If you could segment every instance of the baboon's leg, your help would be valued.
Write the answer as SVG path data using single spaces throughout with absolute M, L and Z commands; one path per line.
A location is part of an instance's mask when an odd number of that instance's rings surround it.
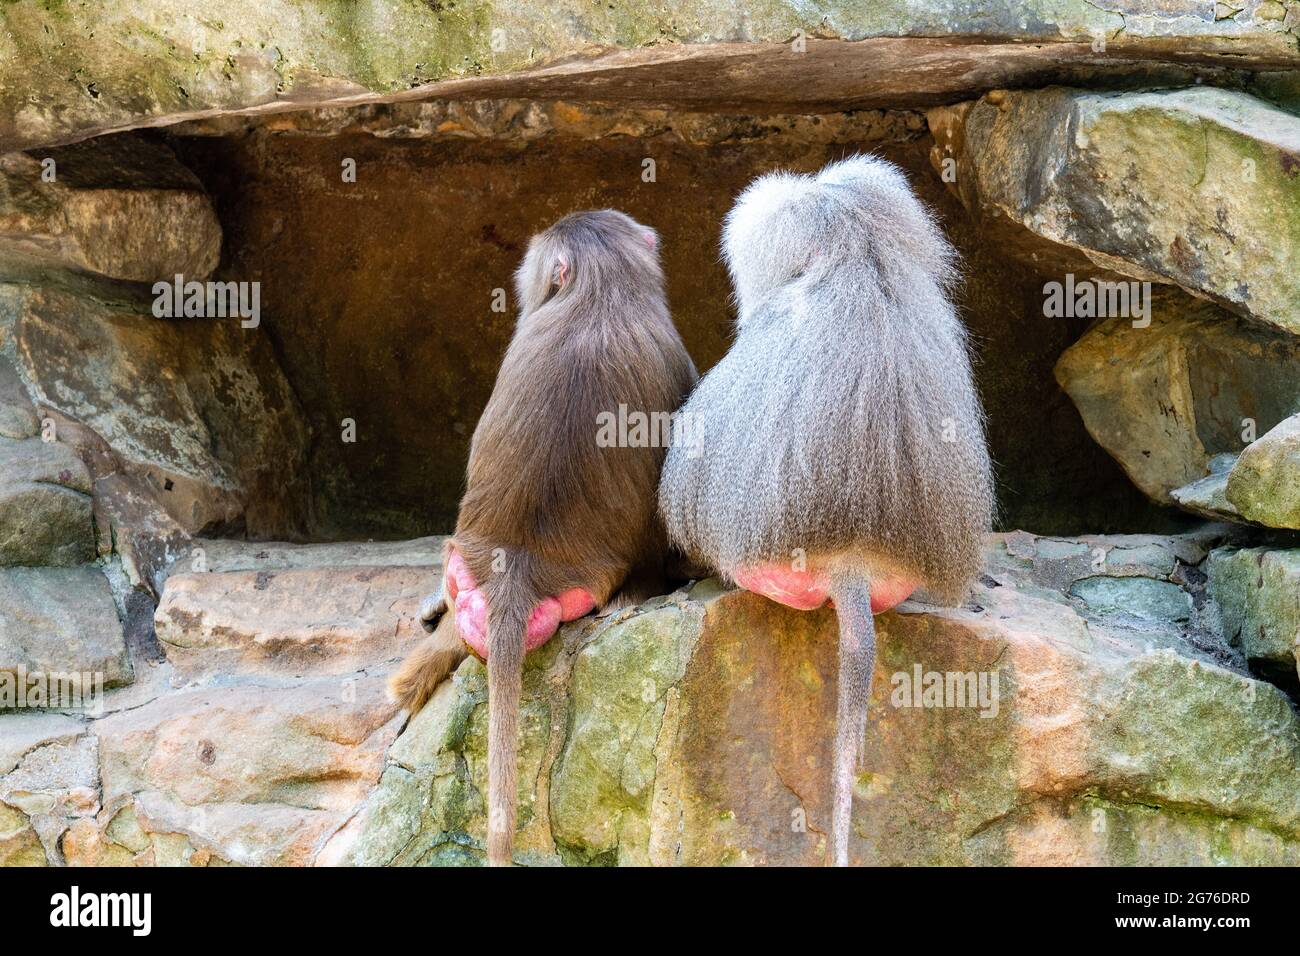
M 390 698 L 413 714 L 421 708 L 441 683 L 464 659 L 468 653 L 456 627 L 455 613 L 443 613 L 432 634 L 423 640 L 403 662 L 398 671 L 390 678 L 388 686 Z
M 634 607 L 652 598 L 667 593 L 668 584 L 661 561 L 634 568 L 622 584 L 599 610 L 601 615 L 625 608 Z

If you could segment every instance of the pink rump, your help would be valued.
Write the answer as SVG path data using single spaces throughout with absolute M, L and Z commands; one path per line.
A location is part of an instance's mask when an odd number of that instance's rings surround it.
M 485 596 L 460 553 L 453 548 L 447 560 L 445 575 L 445 588 L 448 598 L 453 604 L 457 627 L 466 645 L 481 659 L 487 660 L 488 605 Z M 531 651 L 548 641 L 557 631 L 561 623 L 574 620 L 590 612 L 595 606 L 595 599 L 586 589 L 574 588 L 561 593 L 558 597 L 545 597 L 535 607 L 527 623 L 525 638 L 525 651 Z
M 821 607 L 830 600 L 829 581 L 825 575 L 806 571 L 794 571 L 785 565 L 767 564 L 736 570 L 732 576 L 738 586 L 798 610 L 811 610 Z M 894 607 L 911 595 L 917 586 L 917 582 L 896 578 L 871 581 L 871 608 L 874 615 Z

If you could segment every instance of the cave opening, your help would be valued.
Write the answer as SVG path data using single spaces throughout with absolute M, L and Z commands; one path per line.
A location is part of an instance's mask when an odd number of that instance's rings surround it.
M 717 250 L 723 216 L 747 181 L 771 169 L 809 170 L 853 152 L 870 151 L 897 162 L 939 217 L 963 260 L 959 305 L 971 335 L 998 481 L 998 527 L 1054 534 L 1175 531 L 1190 524 L 1186 515 L 1150 503 L 1085 429 L 1078 412 L 1052 376 L 1054 363 L 1087 326 L 1088 319 L 1046 317 L 1043 289 L 1054 273 L 1028 268 L 1014 249 L 989 242 L 979 223 L 946 188 L 929 160 L 934 144 L 922 112 L 875 110 L 806 116 L 675 113 L 576 103 L 495 100 L 386 106 L 183 124 L 162 137 L 211 195 L 225 236 L 217 280 L 260 283 L 262 326 L 300 406 L 308 439 L 296 526 L 260 530 L 296 539 L 396 538 L 448 532 L 453 525 L 470 438 L 514 325 L 512 276 L 531 235 L 570 210 L 608 206 L 622 209 L 660 231 L 672 315 L 702 373 L 727 349 L 732 316 L 729 281 Z

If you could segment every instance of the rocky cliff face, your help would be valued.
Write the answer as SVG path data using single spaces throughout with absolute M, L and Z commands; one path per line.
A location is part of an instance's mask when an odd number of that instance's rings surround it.
M 1295 66 L 1297 9 L 1291 0 L 1241 0 L 1241 6 L 1137 0 L 1054 0 L 978 7 L 956 0 L 871 7 L 855 4 L 807 5 L 781 0 L 743 7 L 697 0 L 665 7 L 636 3 L 593 7 L 528 0 L 501 5 L 479 0 L 444 6 L 397 0 L 326 4 L 279 0 L 253 5 L 234 0 L 210 2 L 200 15 L 180 0 L 136 0 L 110 8 L 14 3 L 5 9 L 0 139 L 19 149 L 109 131 L 229 112 L 265 112 L 324 105 L 421 98 L 434 80 L 442 93 L 477 98 L 519 94 L 743 111 L 824 111 L 957 101 L 991 88 L 1110 76 L 1184 78 L 1200 72 L 1281 72 Z M 802 61 L 781 63 L 793 37 L 805 39 Z
M 940 610 L 910 601 L 879 619 L 880 645 L 867 755 L 854 814 L 853 856 L 860 863 L 1200 864 L 1300 862 L 1300 722 L 1287 695 L 1247 666 L 1259 657 L 1295 667 L 1294 645 L 1262 645 L 1254 631 L 1261 621 L 1284 623 L 1262 592 L 1231 605 L 1279 555 L 1232 548 L 1232 530 L 1219 525 L 1191 535 L 1040 538 L 1019 531 L 991 541 L 987 572 L 964 607 Z M 99 717 L 33 712 L 6 717 L 0 795 L 7 814 L 3 851 L 6 862 L 243 864 L 468 864 L 481 860 L 484 831 L 486 688 L 484 667 L 472 658 L 410 722 L 382 699 L 381 682 L 412 637 L 418 596 L 437 576 L 432 540 L 399 545 L 252 546 L 207 543 L 208 572 L 180 571 L 168 579 L 156 621 L 166 660 L 137 669 L 136 684 L 108 692 Z M 834 614 L 798 613 L 708 581 L 614 616 L 579 620 L 529 659 L 525 684 L 518 862 L 532 864 L 815 864 L 824 859 L 829 810 L 825 784 L 834 711 Z M 1267 575 L 1272 594 L 1288 586 L 1282 570 Z
M 960 609 L 908 603 L 881 618 L 872 730 L 855 803 L 853 857 L 860 863 L 1293 863 L 1300 843 L 1297 638 L 1300 633 L 1300 139 L 1296 2 L 1030 5 L 1014 16 L 943 3 L 883 11 L 773 3 L 745 13 L 714 3 L 556 11 L 553 5 L 217 3 L 201 16 L 163 0 L 78 8 L 21 0 L 0 7 L 0 755 L 0 861 L 10 864 L 466 864 L 483 856 L 484 668 L 470 659 L 419 714 L 398 713 L 382 696 L 383 679 L 419 635 L 415 608 L 438 579 L 438 537 L 452 525 L 469 438 L 511 331 L 510 276 L 532 232 L 572 209 L 616 205 L 659 229 L 675 319 L 701 369 L 726 351 L 728 282 L 715 254 L 721 218 L 744 183 L 769 168 L 814 169 L 851 151 L 873 150 L 900 163 L 964 257 L 960 307 L 977 347 L 1004 529 L 990 541 L 985 575 Z M 815 864 L 825 857 L 834 614 L 798 614 L 705 580 L 615 616 L 577 621 L 529 660 L 517 861 L 532 864 Z

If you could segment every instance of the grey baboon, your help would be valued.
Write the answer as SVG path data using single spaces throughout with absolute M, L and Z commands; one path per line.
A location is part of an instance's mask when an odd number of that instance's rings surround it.
M 776 173 L 759 178 L 745 190 L 727 218 L 722 241 L 738 304 L 737 339 L 722 361 L 704 377 L 680 413 L 690 419 L 703 454 L 671 449 L 660 482 L 660 507 L 670 538 L 688 554 L 741 584 L 795 607 L 813 608 L 833 599 L 840 623 L 832 844 L 834 863 L 846 865 L 854 770 L 864 735 L 875 652 L 874 612 L 902 601 L 917 585 L 939 603 L 959 603 L 980 566 L 993 506 L 991 467 L 965 333 L 947 294 L 957 274 L 954 252 L 895 165 L 861 155 L 829 166 L 814 176 Z
M 515 827 L 517 723 L 524 653 L 552 635 L 559 624 L 600 606 L 638 602 L 662 590 L 666 541 L 655 508 L 657 482 L 666 449 L 662 445 L 598 442 L 598 421 L 622 407 L 648 414 L 672 414 L 695 382 L 696 370 L 668 314 L 655 232 L 613 209 L 570 214 L 533 239 L 516 276 L 521 315 L 488 403 L 474 433 L 455 535 L 448 543 L 444 591 L 446 605 L 454 607 L 389 684 L 396 700 L 415 710 L 463 655 L 461 637 L 487 660 L 489 704 L 488 856 L 493 865 L 509 864 Z M 432 617 L 437 598 L 424 611 Z

